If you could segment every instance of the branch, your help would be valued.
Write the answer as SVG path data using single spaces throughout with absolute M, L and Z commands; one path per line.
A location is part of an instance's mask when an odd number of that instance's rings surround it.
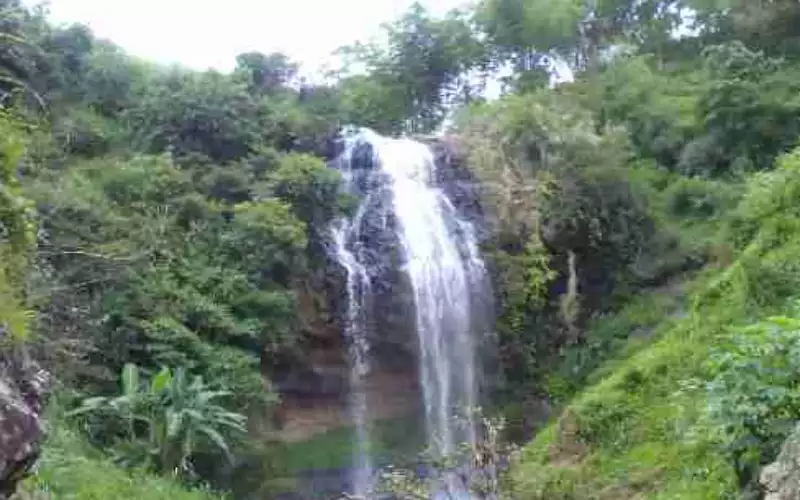
M 67 255 L 77 255 L 101 259 L 119 261 L 127 262 L 136 260 L 137 259 L 146 256 L 149 252 L 142 252 L 142 253 L 129 256 L 114 256 L 79 250 L 61 250 L 57 251 L 38 251 L 40 255 L 52 256 Z
M 53 292 L 66 291 L 64 290 L 77 289 L 82 288 L 89 285 L 108 282 L 112 281 L 117 277 L 103 277 L 105 278 L 100 278 L 86 281 L 79 283 L 54 287 L 48 289 L 46 294 L 41 295 L 42 298 Z

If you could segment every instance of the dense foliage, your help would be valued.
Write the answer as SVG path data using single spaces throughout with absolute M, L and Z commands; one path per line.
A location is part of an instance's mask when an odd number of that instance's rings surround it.
M 325 165 L 333 132 L 346 123 L 395 134 L 451 133 L 478 184 L 486 227 L 483 249 L 494 280 L 499 369 L 494 402 L 510 417 L 507 435 L 526 440 L 544 415 L 530 415 L 530 404 L 545 401 L 562 414 L 538 434 L 511 470 L 509 495 L 525 498 L 725 498 L 758 490 L 757 475 L 797 421 L 795 311 L 786 301 L 797 289 L 798 216 L 800 109 L 800 8 L 796 1 L 630 0 L 485 0 L 437 19 L 417 4 L 383 30 L 384 39 L 340 49 L 346 68 L 326 84 L 310 84 L 298 77 L 298 65 L 282 54 L 242 53 L 231 73 L 159 66 L 133 57 L 84 26 L 53 26 L 42 11 L 23 7 L 18 0 L 0 0 L 0 327 L 2 348 L 25 348 L 59 378 L 58 426 L 40 475 L 29 486 L 73 498 L 145 498 L 132 482 L 146 477 L 149 498 L 202 498 L 147 473 L 257 497 L 296 454 L 267 449 L 270 411 L 280 397 L 271 380 L 286 367 L 306 363 L 309 326 L 317 322 L 324 269 L 323 229 L 351 203 L 338 195 L 339 176 Z M 482 92 L 490 82 L 500 87 L 498 99 L 487 99 Z M 109 459 L 133 469 L 130 477 L 117 470 Z M 113 453 L 96 454 L 84 440 Z M 325 449 L 308 456 L 330 458 Z
M 28 337 L 26 348 L 59 378 L 67 407 L 82 403 L 85 410 L 58 417 L 82 428 L 96 445 L 112 450 L 121 463 L 170 475 L 176 470 L 189 482 L 216 480 L 221 486 L 255 447 L 244 437 L 249 429 L 269 424 L 269 407 L 278 399 L 268 380 L 279 360 L 301 357 L 302 328 L 297 301 L 321 251 L 310 242 L 339 212 L 338 175 L 313 154 L 326 148 L 324 139 L 335 126 L 327 87 L 293 86 L 293 64 L 282 55 L 242 54 L 232 75 L 159 67 L 133 58 L 81 26 L 54 27 L 40 14 L 11 1 L 2 3 L 4 35 L 2 68 L 10 77 L 3 80 L 2 137 L 2 181 L 0 185 L 0 289 L 2 326 L 19 338 Z M 144 379 L 153 379 L 149 392 L 128 392 L 112 397 L 130 363 L 137 365 Z M 132 428 L 120 427 L 123 408 L 135 421 Z

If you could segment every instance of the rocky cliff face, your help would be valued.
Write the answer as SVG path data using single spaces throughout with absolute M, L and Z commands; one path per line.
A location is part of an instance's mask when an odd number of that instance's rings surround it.
M 38 458 L 43 431 L 42 416 L 50 381 L 48 374 L 33 362 L 26 360 L 11 349 L 0 350 L 0 498 L 7 498 L 14 493 L 18 482 L 25 476 Z

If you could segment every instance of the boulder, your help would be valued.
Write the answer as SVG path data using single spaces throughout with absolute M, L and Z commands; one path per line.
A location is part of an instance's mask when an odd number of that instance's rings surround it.
M 765 491 L 765 500 L 795 500 L 800 498 L 800 425 L 798 425 L 783 445 L 780 453 L 775 462 L 765 467 L 760 475 L 760 481 Z
M 50 385 L 50 375 L 34 363 L 15 353 L 10 349 L 3 349 L 0 353 L 0 498 L 7 498 L 15 492 L 18 482 L 26 476 L 38 458 L 43 434 L 42 415 Z

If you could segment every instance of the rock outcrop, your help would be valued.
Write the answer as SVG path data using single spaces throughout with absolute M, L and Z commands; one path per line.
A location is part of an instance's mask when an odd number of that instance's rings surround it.
M 0 499 L 9 497 L 15 492 L 18 482 L 25 477 L 38 458 L 43 431 L 42 414 L 50 384 L 50 378 L 47 372 L 34 363 L 5 348 L 0 354 Z
M 785 442 L 776 461 L 764 468 L 761 475 L 760 480 L 765 490 L 765 500 L 795 500 L 800 498 L 800 426 L 797 426 L 794 431 Z

